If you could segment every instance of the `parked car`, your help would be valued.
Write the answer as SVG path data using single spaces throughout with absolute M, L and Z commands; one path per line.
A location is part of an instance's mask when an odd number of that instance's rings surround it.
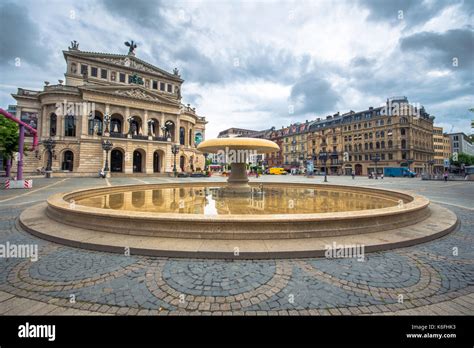
M 184 178 L 186 178 L 190 176 L 188 173 L 184 172 L 179 172 L 181 173 L 178 173 L 177 177 Z
M 280 167 L 274 167 L 269 169 L 269 174 L 272 175 L 286 175 L 287 173 L 287 171 Z

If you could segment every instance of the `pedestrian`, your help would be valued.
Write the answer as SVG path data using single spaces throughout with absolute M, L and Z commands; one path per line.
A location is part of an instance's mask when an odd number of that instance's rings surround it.
M 444 181 L 447 182 L 448 180 L 448 173 L 449 172 L 445 171 L 444 176 Z
M 382 172 L 381 177 L 382 181 L 384 178 L 384 174 Z
M 353 171 L 351 173 L 353 181 L 355 178 L 355 172 Z

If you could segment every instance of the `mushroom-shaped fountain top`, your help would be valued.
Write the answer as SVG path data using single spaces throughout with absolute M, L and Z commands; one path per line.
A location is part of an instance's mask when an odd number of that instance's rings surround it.
M 225 188 L 225 192 L 233 194 L 248 194 L 251 192 L 251 188 L 248 184 L 248 179 L 246 170 L 248 155 L 252 153 L 264 153 L 275 152 L 280 150 L 279 146 L 275 143 L 269 140 L 252 138 L 243 138 L 238 137 L 234 138 L 224 138 L 212 139 L 201 142 L 196 149 L 205 153 L 236 152 L 244 152 L 243 156 L 239 156 L 239 159 L 232 161 L 231 166 L 231 172 L 227 182 L 228 184 Z
M 275 152 L 280 150 L 279 146 L 273 141 L 263 139 L 251 138 L 236 137 L 234 138 L 221 138 L 206 140 L 200 143 L 197 148 L 200 151 L 206 153 L 216 153 L 226 148 L 234 150 L 245 150 L 254 151 L 258 153 L 264 153 Z

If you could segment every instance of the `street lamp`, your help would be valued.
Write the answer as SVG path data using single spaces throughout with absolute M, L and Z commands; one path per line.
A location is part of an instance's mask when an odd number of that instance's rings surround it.
M 380 160 L 380 158 L 379 154 L 376 154 L 375 157 L 372 158 L 372 160 L 375 164 L 375 179 L 378 179 L 377 172 L 377 164 Z
M 176 144 L 173 144 L 171 148 L 171 150 L 174 156 L 174 164 L 173 169 L 174 175 L 176 178 L 177 174 L 176 159 L 176 155 L 177 155 L 180 149 L 180 146 Z
M 53 152 L 57 142 L 50 137 L 47 140 L 43 141 L 43 145 L 46 149 L 48 151 L 48 155 L 47 166 L 45 172 L 45 177 L 47 178 L 51 178 L 52 170 L 52 162 Z
M 323 162 L 324 164 L 325 169 L 324 182 L 327 182 L 327 168 L 326 164 L 328 157 L 328 153 L 325 151 L 320 151 L 319 156 L 319 160 Z
M 104 116 L 104 124 L 105 126 L 104 135 L 109 136 L 110 131 L 109 128 L 110 123 L 111 119 L 111 115 L 107 113 Z
M 109 172 L 108 154 L 111 149 L 112 149 L 113 145 L 113 143 L 109 142 L 111 141 L 107 139 L 102 141 L 102 147 L 106 152 L 106 156 L 104 170 L 105 175 L 107 176 L 107 172 Z

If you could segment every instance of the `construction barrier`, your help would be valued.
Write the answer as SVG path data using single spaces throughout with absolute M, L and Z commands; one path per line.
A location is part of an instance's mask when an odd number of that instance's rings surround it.
M 30 180 L 6 180 L 4 186 L 5 189 L 28 189 L 33 187 L 33 180 L 29 179 Z

